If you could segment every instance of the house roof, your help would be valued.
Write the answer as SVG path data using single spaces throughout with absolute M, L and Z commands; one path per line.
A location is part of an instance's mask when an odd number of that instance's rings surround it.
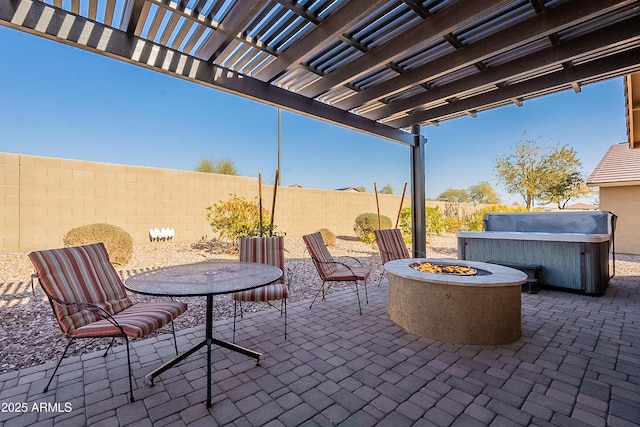
M 417 138 L 405 130 L 467 115 L 506 105 L 521 105 L 529 99 L 564 90 L 580 91 L 584 85 L 640 71 L 640 3 L 634 0 L 188 0 L 0 0 L 0 25 L 26 32 L 203 85 L 219 89 L 412 146 Z M 188 113 L 178 119 L 188 121 Z
M 606 153 L 587 180 L 587 185 L 592 187 L 603 186 L 640 185 L 640 149 L 630 149 L 628 143 L 619 143 L 611 146 Z
M 596 210 L 599 208 L 596 206 L 583 203 L 575 203 L 570 205 L 565 206 L 564 210 Z

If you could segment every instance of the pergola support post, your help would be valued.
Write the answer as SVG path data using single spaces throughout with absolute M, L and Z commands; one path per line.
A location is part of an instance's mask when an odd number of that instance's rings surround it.
M 420 133 L 420 125 L 414 125 L 410 128 L 414 143 L 410 148 L 411 152 L 410 158 L 411 164 L 411 191 L 412 239 L 413 257 L 425 256 L 426 252 L 426 228 L 425 205 L 426 198 L 425 183 L 425 148 L 426 140 Z

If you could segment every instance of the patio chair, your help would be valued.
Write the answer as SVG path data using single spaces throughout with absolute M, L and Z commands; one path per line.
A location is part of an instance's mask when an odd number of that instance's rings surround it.
M 130 402 L 134 402 L 129 338 L 135 339 L 147 336 L 168 323 L 172 325 L 176 355 L 178 351 L 173 320 L 187 310 L 187 305 L 181 302 L 169 301 L 160 301 L 134 304 L 128 297 L 122 281 L 110 262 L 108 254 L 102 242 L 89 245 L 32 252 L 28 255 L 36 270 L 37 278 L 49 300 L 61 330 L 69 341 L 44 390 L 46 393 L 72 342 L 78 338 L 112 338 L 104 357 L 117 337 L 125 338 L 129 376 Z
M 400 229 L 394 228 L 396 229 L 384 229 L 374 230 L 374 234 L 379 251 L 381 259 L 383 265 L 390 261 L 398 259 L 406 259 L 411 257 L 404 241 Z M 385 272 L 383 268 L 379 281 L 378 286 L 380 286 L 382 278 Z
M 241 238 L 239 244 L 239 258 L 241 262 L 254 262 L 268 264 L 278 267 L 283 271 L 283 275 L 277 280 L 271 283 L 261 287 L 240 292 L 233 293 L 232 298 L 234 301 L 234 313 L 233 340 L 235 343 L 237 308 L 240 304 L 240 315 L 242 318 L 242 302 L 265 302 L 271 305 L 271 301 L 281 300 L 280 312 L 284 315 L 284 335 L 286 340 L 287 334 L 287 315 L 286 311 L 287 305 L 288 290 L 285 278 L 284 255 L 284 239 L 280 236 L 275 237 L 245 238 Z
M 322 292 L 322 301 L 325 301 L 326 290 L 325 285 L 326 282 L 337 282 L 341 281 L 348 282 L 354 282 L 355 290 L 358 300 L 359 312 L 362 314 L 358 284 L 359 281 L 363 281 L 366 301 L 368 304 L 368 298 L 366 284 L 367 279 L 370 274 L 370 269 L 363 267 L 360 261 L 352 257 L 348 257 L 357 262 L 359 266 L 351 266 L 335 260 L 329 252 L 324 242 L 320 233 L 315 233 L 303 236 L 307 250 L 311 257 L 322 282 L 321 288 L 317 291 L 309 308 L 311 308 L 319 293 Z

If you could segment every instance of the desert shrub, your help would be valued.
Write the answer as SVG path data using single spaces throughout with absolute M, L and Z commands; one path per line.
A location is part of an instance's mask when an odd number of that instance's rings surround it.
M 455 233 L 459 231 L 465 231 L 469 230 L 469 226 L 475 207 L 472 205 L 465 203 L 446 203 L 444 208 L 445 226 L 446 233 Z
M 446 228 L 446 220 L 442 211 L 437 207 L 425 207 L 426 233 L 429 234 L 435 234 L 440 235 Z M 399 227 L 403 236 L 405 242 L 410 243 L 412 234 L 411 213 L 411 208 L 407 207 L 401 210 L 400 215 Z
M 426 219 L 426 234 L 435 234 L 440 235 L 445 229 L 445 217 L 443 213 L 438 206 L 433 207 L 426 207 L 425 211 Z
M 241 237 L 251 237 L 260 236 L 260 210 L 257 200 L 252 202 L 235 195 L 230 195 L 230 199 L 225 202 L 213 205 L 206 208 L 207 212 L 207 218 L 214 232 L 218 233 L 220 239 L 228 241 L 234 241 Z M 270 213 L 264 207 L 262 210 L 262 235 L 267 236 L 274 235 L 275 227 L 270 225 Z
M 445 217 L 445 231 L 448 233 L 455 233 L 459 231 L 464 231 L 468 230 L 469 225 L 468 221 L 465 221 L 464 219 L 452 217 Z
M 129 233 L 120 227 L 104 223 L 99 223 L 83 226 L 73 229 L 66 233 L 62 240 L 66 247 L 84 245 L 102 242 L 109 255 L 110 261 L 115 264 L 124 265 L 129 262 L 133 253 L 133 240 Z
M 380 228 L 383 229 L 387 229 L 392 227 L 392 223 L 389 217 L 382 215 L 380 217 L 380 222 L 378 219 L 378 215 L 374 213 L 365 213 L 360 215 L 355 219 L 354 232 L 358 238 L 365 243 L 372 244 L 376 240 L 373 231 Z
M 323 228 L 317 231 L 320 232 L 320 233 L 324 242 L 325 242 L 326 246 L 333 247 L 337 246 L 336 245 L 336 235 L 332 232 L 325 228 Z
M 400 216 L 399 226 L 403 239 L 406 243 L 410 243 L 412 236 L 412 229 L 411 208 L 406 207 L 401 209 Z

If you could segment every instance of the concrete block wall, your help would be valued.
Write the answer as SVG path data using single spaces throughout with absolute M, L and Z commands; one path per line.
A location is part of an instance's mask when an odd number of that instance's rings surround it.
M 136 244 L 149 243 L 149 228 L 171 227 L 176 231 L 175 241 L 194 242 L 204 237 L 209 239 L 215 236 L 206 219 L 206 207 L 228 199 L 230 193 L 251 200 L 258 200 L 258 179 L 254 178 L 113 164 L 4 153 L 0 153 L 0 200 L 2 204 L 2 223 L 0 227 L 0 253 L 27 251 L 63 246 L 62 238 L 70 229 L 84 225 L 103 222 L 121 227 L 131 234 Z M 355 218 L 361 213 L 376 212 L 376 194 L 289 187 L 279 187 L 276 201 L 275 222 L 278 230 L 295 237 L 327 227 L 337 235 L 352 235 Z M 402 195 L 381 195 L 379 197 L 381 213 L 396 221 Z M 263 206 L 271 211 L 273 186 L 263 185 Z M 410 197 L 406 195 L 403 206 L 410 206 Z

